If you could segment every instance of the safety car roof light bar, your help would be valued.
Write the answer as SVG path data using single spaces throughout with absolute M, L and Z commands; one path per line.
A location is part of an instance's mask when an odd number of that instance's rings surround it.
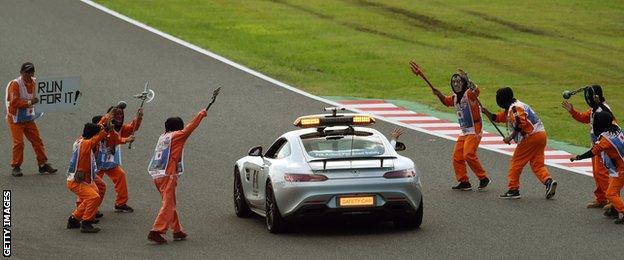
M 335 126 L 339 126 L 368 125 L 374 124 L 376 120 L 372 116 L 366 115 L 359 115 L 354 115 L 331 116 L 321 115 L 317 115 L 300 117 L 295 120 L 293 124 L 298 127 L 303 128 L 313 128 L 311 127 L 323 128 Z

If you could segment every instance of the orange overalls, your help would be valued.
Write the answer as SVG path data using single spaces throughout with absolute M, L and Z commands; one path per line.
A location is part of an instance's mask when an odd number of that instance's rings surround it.
M 487 178 L 487 174 L 481 164 L 477 155 L 477 151 L 482 135 L 482 125 L 481 110 L 477 99 L 480 91 L 477 86 L 475 89 L 467 89 L 461 99 L 457 102 L 458 95 L 446 96 L 442 103 L 448 107 L 455 107 L 462 132 L 455 145 L 452 157 L 456 180 L 459 182 L 468 182 L 469 180 L 467 173 L 466 162 L 479 180 Z
M 510 161 L 510 168 L 508 174 L 508 190 L 518 190 L 520 185 L 520 176 L 525 165 L 529 162 L 533 172 L 540 182 L 544 183 L 551 177 L 545 165 L 545 151 L 547 140 L 547 136 L 543 124 L 534 111 L 527 105 L 519 101 L 515 101 L 506 111 L 498 112 L 494 121 L 501 123 L 507 122 L 509 132 L 519 131 L 514 141 L 518 144 L 514 152 Z
M 101 204 L 104 198 L 106 191 L 106 184 L 101 177 L 96 175 L 91 185 L 95 188 L 98 193 L 99 197 L 98 205 L 102 205 Z M 82 200 L 79 196 L 76 201 L 76 207 L 78 208 L 82 202 Z
M 6 92 L 7 122 L 13 138 L 12 149 L 12 156 L 11 167 L 20 167 L 23 162 L 24 136 L 29 140 L 32 145 L 39 167 L 47 162 L 47 158 L 44 146 L 39 134 L 37 126 L 34 120 L 41 114 L 36 114 L 34 106 L 28 106 L 28 100 L 34 98 L 36 89 L 35 87 L 36 83 L 34 80 L 29 80 L 23 79 L 20 77 L 12 81 L 7 85 Z
M 615 133 L 606 132 L 600 135 L 599 140 L 591 149 L 593 155 L 600 154 L 604 151 L 616 166 L 617 171 L 617 175 L 612 178 L 606 192 L 606 195 L 608 199 L 619 213 L 624 213 L 624 203 L 620 195 L 621 190 L 624 185 L 624 135 L 621 131 Z
M 199 125 L 202 119 L 207 116 L 207 112 L 203 110 L 182 130 L 164 133 L 160 137 L 149 165 L 148 170 L 153 179 L 157 189 L 161 195 L 162 205 L 151 230 L 164 234 L 170 228 L 176 233 L 182 231 L 182 226 L 180 225 L 176 208 L 176 189 L 178 177 L 182 174 L 184 169 L 183 162 L 183 151 L 185 143 L 189 136 Z
M 128 137 L 132 135 L 140 126 L 142 120 L 137 118 L 131 122 L 122 126 L 119 132 L 111 130 L 106 138 L 98 148 L 98 152 L 96 153 L 98 161 L 98 169 L 97 176 L 101 178 L 106 175 L 110 178 L 114 185 L 116 196 L 115 206 L 120 206 L 125 205 L 128 201 L 128 191 L 125 171 L 121 167 L 121 151 L 119 148 L 119 144 L 125 144 Z M 115 155 L 105 153 L 111 148 L 116 150 Z M 102 156 L 107 157 L 108 158 L 99 158 Z M 99 123 L 103 123 L 104 118 Z
M 68 172 L 67 187 L 78 196 L 79 201 L 81 201 L 72 214 L 74 218 L 84 221 L 91 221 L 94 219 L 102 199 L 98 193 L 98 188 L 93 178 L 95 178 L 95 160 L 93 150 L 106 135 L 105 131 L 101 130 L 97 135 L 89 139 L 79 138 L 74 144 L 74 149 L 70 163 L 70 168 Z M 80 172 L 84 173 L 84 180 L 78 183 L 74 178 L 76 172 Z
M 601 155 L 599 153 L 592 156 L 592 167 L 593 177 L 595 181 L 596 187 L 594 192 L 596 199 L 598 203 L 607 203 L 606 191 L 609 186 L 609 173 L 602 161 Z M 570 112 L 571 116 L 577 121 L 582 123 L 589 124 L 590 128 L 590 133 L 592 140 L 592 145 L 596 142 L 597 137 L 593 133 L 593 111 L 591 108 L 585 112 L 579 112 L 573 108 Z M 596 112 L 603 111 L 599 107 Z

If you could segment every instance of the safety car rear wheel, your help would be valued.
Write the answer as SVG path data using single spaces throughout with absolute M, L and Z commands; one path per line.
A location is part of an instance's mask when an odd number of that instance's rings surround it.
M 281 233 L 287 230 L 287 224 L 280 214 L 278 207 L 276 203 L 272 186 L 270 180 L 266 185 L 266 203 L 265 207 L 266 213 L 266 226 L 270 233 Z
M 419 228 L 421 226 L 423 218 L 423 199 L 421 198 L 417 211 L 414 213 L 408 214 L 393 221 L 395 225 L 402 228 L 413 229 Z
M 238 167 L 236 167 L 234 173 L 233 195 L 234 205 L 235 212 L 237 216 L 243 218 L 248 217 L 252 215 L 252 213 L 246 200 L 245 197 Z

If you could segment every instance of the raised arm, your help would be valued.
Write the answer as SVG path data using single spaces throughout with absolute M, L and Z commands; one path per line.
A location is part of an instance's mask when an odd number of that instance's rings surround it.
M 440 101 L 440 102 L 446 106 L 453 106 L 453 98 L 452 96 L 448 97 L 443 95 L 440 91 L 431 84 L 420 66 L 414 61 L 410 61 L 410 68 L 412 73 L 417 76 L 422 78 L 429 86 L 432 91 L 432 92 Z
M 89 139 L 85 140 L 83 140 L 83 145 L 84 145 L 88 146 L 90 150 L 97 148 L 97 147 L 102 140 L 106 137 L 108 133 L 104 126 L 100 124 L 97 125 L 100 127 L 100 131 L 96 135 Z
M 567 101 L 563 101 L 562 103 L 562 107 L 568 111 L 573 118 L 577 121 L 582 123 L 589 124 L 591 119 L 591 109 L 588 110 L 584 112 L 580 112 L 575 109 L 572 104 Z
M 180 134 L 182 138 L 186 138 L 198 127 L 201 122 L 203 118 L 207 117 L 207 111 L 203 108 L 195 117 L 192 121 L 185 126 L 184 129 L 180 130 L 179 133 Z
M 123 125 L 121 131 L 121 137 L 125 138 L 130 136 L 140 128 L 142 122 L 143 114 L 143 109 L 139 108 L 137 112 L 136 118 L 131 122 Z

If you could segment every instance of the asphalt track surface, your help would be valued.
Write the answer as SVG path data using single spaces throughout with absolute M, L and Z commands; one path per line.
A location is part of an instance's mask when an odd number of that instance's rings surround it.
M 550 167 L 550 171 L 560 183 L 555 200 L 548 201 L 543 198 L 544 188 L 527 168 L 523 174 L 520 200 L 509 201 L 496 198 L 505 190 L 508 156 L 480 149 L 480 156 L 493 181 L 488 192 L 456 192 L 449 189 L 454 182 L 450 160 L 453 142 L 410 130 L 402 138 L 409 148 L 403 154 L 413 159 L 422 173 L 425 209 L 423 227 L 417 230 L 400 230 L 387 223 L 356 222 L 352 223 L 313 223 L 298 227 L 291 233 L 276 235 L 267 233 L 262 218 L 240 219 L 234 215 L 232 201 L 233 162 L 254 145 L 268 146 L 281 133 L 294 129 L 291 123 L 296 116 L 318 112 L 326 105 L 274 85 L 165 39 L 77 1 L 1 1 L 0 6 L 0 77 L 4 83 L 15 77 L 22 61 L 34 61 L 39 76 L 81 76 L 83 94 L 81 106 L 75 113 L 50 113 L 37 121 L 51 161 L 61 172 L 50 176 L 37 176 L 34 155 L 28 144 L 25 152 L 24 177 L 10 177 L 10 135 L 6 126 L 2 127 L 0 160 L 5 165 L 0 178 L 2 189 L 12 189 L 13 231 L 13 258 L 87 258 L 91 259 L 148 258 L 178 259 L 201 258 L 437 258 L 516 258 L 527 259 L 560 258 L 618 258 L 622 256 L 624 226 L 617 226 L 602 216 L 601 211 L 585 209 L 585 204 L 592 198 L 593 180 L 588 177 L 570 173 Z M 136 210 L 131 214 L 113 213 L 113 187 L 107 178 L 108 191 L 101 209 L 105 215 L 100 225 L 103 231 L 98 234 L 85 234 L 65 229 L 66 219 L 73 208 L 75 197 L 65 186 L 65 177 L 72 143 L 81 132 L 84 123 L 119 100 L 129 100 L 127 118 L 139 104 L 130 96 L 139 92 L 146 80 L 157 93 L 156 99 L 146 106 L 144 121 L 133 150 L 123 147 L 124 165 L 129 182 L 130 204 Z M 187 121 L 205 105 L 214 86 L 223 86 L 222 94 L 207 118 L 192 136 L 186 146 L 186 174 L 179 180 L 177 198 L 181 222 L 189 235 L 189 240 L 160 246 L 151 244 L 146 238 L 160 205 L 159 195 L 146 171 L 150 153 L 163 127 L 164 118 L 181 115 Z M 393 126 L 380 121 L 375 128 L 389 133 Z

